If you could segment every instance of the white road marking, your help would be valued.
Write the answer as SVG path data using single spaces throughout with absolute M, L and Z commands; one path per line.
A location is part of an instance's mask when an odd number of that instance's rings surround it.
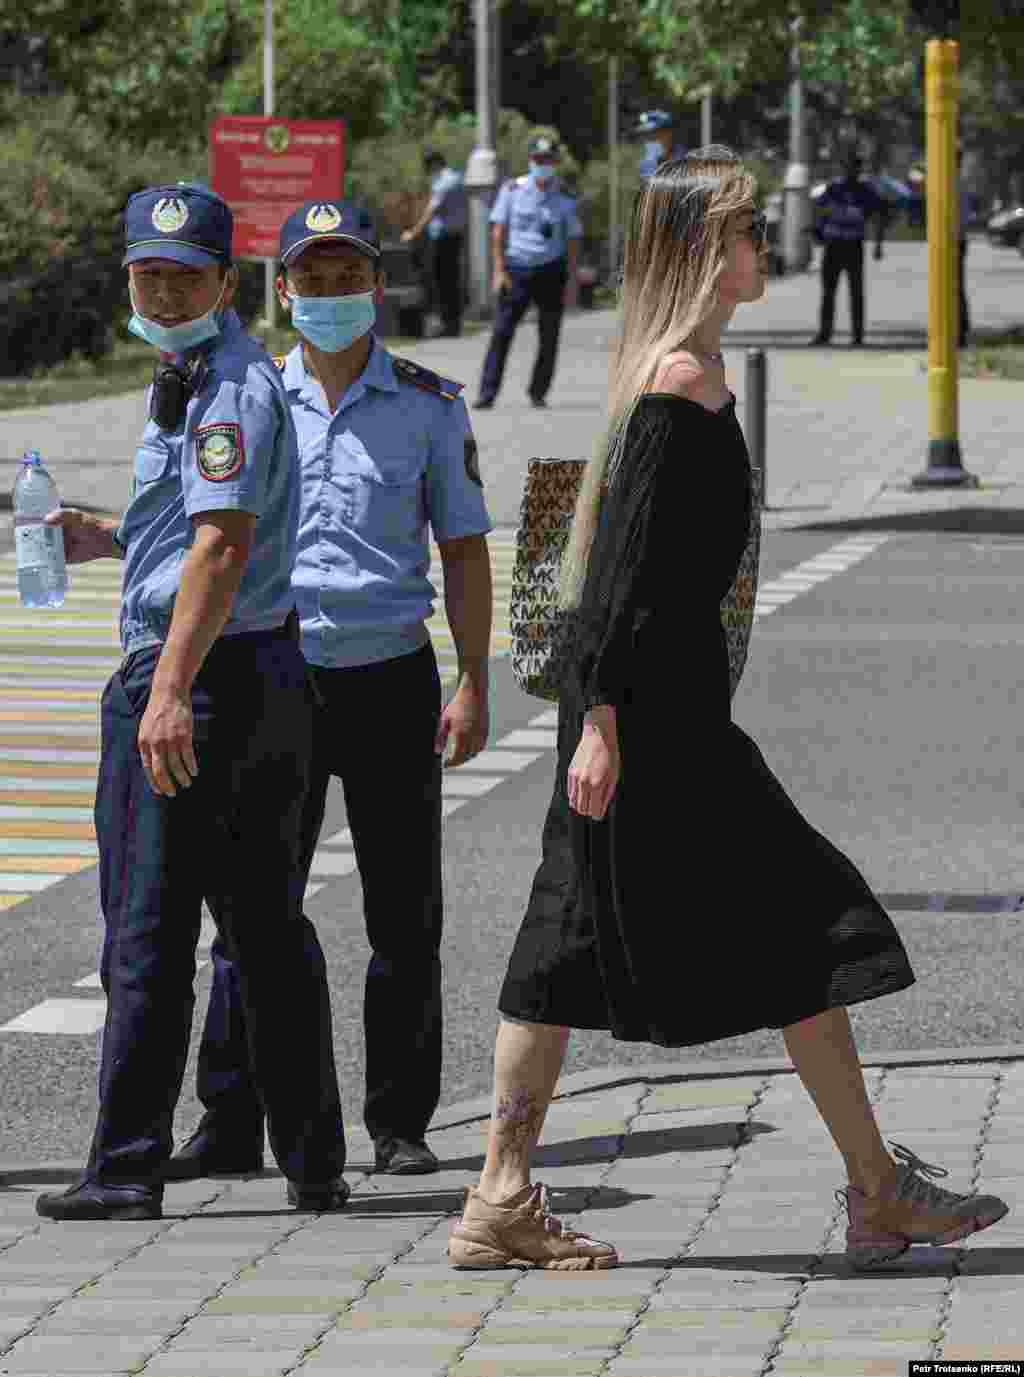
M 0 1026 L 0 1033 L 7 1032 L 83 1035 L 95 1034 L 104 1026 L 107 1006 L 106 1000 L 97 1001 L 75 998 L 48 999 L 6 1023 Z
M 775 579 L 760 584 L 757 591 L 754 616 L 755 621 L 773 612 L 827 579 L 846 571 L 872 553 L 889 538 L 888 532 L 874 536 L 857 537 L 844 541 L 804 562 Z

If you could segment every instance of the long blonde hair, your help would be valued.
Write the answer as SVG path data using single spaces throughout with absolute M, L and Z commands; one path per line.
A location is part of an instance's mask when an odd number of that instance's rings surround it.
M 717 285 L 726 254 L 726 217 L 755 204 L 757 182 L 731 150 L 715 144 L 664 164 L 637 195 L 625 245 L 618 341 L 611 368 L 609 421 L 587 463 L 560 572 L 559 603 L 564 609 L 578 605 L 604 491 L 613 479 L 622 456 L 627 427 L 640 397 L 650 386 L 665 355 L 681 348 L 717 304 Z

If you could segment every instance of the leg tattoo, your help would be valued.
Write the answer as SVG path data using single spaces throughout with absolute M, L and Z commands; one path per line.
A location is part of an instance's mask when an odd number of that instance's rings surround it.
M 528 1155 L 542 1124 L 546 1105 L 539 1104 L 535 1095 L 524 1089 L 517 1089 L 509 1095 L 499 1097 L 496 1104 L 494 1120 L 497 1159 L 502 1165 L 520 1160 L 524 1155 Z

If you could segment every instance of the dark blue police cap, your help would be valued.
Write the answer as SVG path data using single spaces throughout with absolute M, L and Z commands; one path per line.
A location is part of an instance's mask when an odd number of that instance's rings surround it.
M 214 193 L 188 184 L 180 183 L 149 188 L 134 194 L 128 201 L 124 214 L 126 250 L 122 266 L 146 258 L 167 258 L 190 266 L 205 267 L 213 263 L 229 264 L 231 260 L 233 218 L 229 206 Z
M 290 215 L 281 228 L 279 244 L 279 257 L 285 267 L 303 251 L 315 243 L 333 241 L 349 243 L 374 260 L 380 259 L 381 250 L 377 232 L 367 210 L 348 201 L 339 200 L 335 202 L 308 202 Z
M 642 112 L 633 131 L 636 136 L 655 132 L 662 129 L 673 128 L 676 123 L 675 117 L 665 110 L 653 110 Z

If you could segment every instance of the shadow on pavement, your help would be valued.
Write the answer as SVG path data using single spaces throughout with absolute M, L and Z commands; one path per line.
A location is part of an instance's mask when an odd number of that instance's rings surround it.
M 789 529 L 796 531 L 829 533 L 839 531 L 884 531 L 918 533 L 956 533 L 968 535 L 1024 535 L 1024 508 L 958 507 L 942 510 L 888 513 L 799 523 Z M 922 499 L 928 495 L 929 489 L 920 489 Z
M 955 1247 L 941 1248 L 919 1246 L 892 1262 L 864 1272 L 852 1269 L 841 1253 L 817 1254 L 701 1255 L 698 1251 L 686 1257 L 656 1257 L 632 1258 L 619 1264 L 621 1270 L 662 1267 L 680 1271 L 686 1270 L 763 1273 L 794 1283 L 806 1282 L 811 1289 L 816 1283 L 842 1281 L 853 1285 L 882 1274 L 896 1285 L 900 1279 L 917 1279 L 951 1275 L 955 1267 L 960 1277 L 1004 1275 L 1015 1276 L 1024 1274 L 1024 1250 L 1019 1247 L 974 1249 L 968 1251 L 969 1271 L 963 1271 L 964 1253 Z
M 807 326 L 797 328 L 779 328 L 768 330 L 739 330 L 727 332 L 723 337 L 723 347 L 754 347 L 776 349 L 804 349 L 849 351 L 853 348 L 848 331 L 839 329 L 829 345 L 812 344 L 818 321 L 809 318 Z M 905 327 L 868 327 L 864 343 L 856 348 L 858 352 L 919 352 L 928 348 L 927 330 Z
M 727 1122 L 641 1131 L 628 1134 L 622 1147 L 622 1135 L 594 1136 L 543 1145 L 536 1150 L 533 1161 L 536 1168 L 594 1164 L 617 1160 L 720 1150 L 737 1146 L 743 1133 L 748 1136 L 777 1132 L 774 1126 L 758 1122 L 746 1124 Z M 444 1161 L 441 1166 L 446 1170 L 480 1171 L 485 1157 L 480 1155 Z

